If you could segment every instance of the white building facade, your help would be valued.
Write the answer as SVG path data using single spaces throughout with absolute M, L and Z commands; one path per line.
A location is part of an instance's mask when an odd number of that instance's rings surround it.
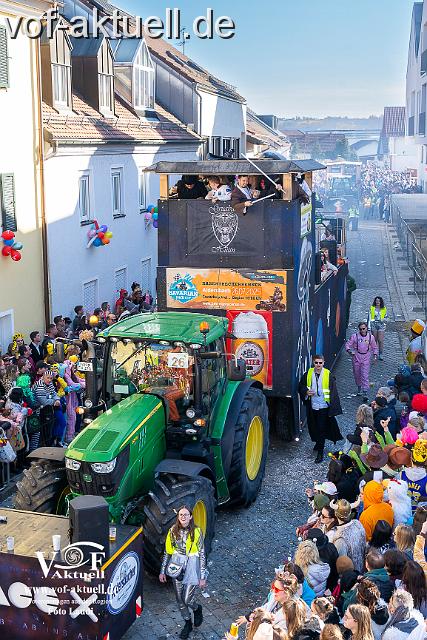
M 413 7 L 409 45 L 406 81 L 406 134 L 408 138 L 408 142 L 413 144 L 415 148 L 412 153 L 418 174 L 417 179 L 420 184 L 425 192 L 427 188 L 427 138 L 426 134 L 427 108 L 427 0 L 423 2 L 416 2 Z
M 62 314 L 72 317 L 74 307 L 81 303 L 89 314 L 103 302 L 115 303 L 121 289 L 129 290 L 134 280 L 155 296 L 155 278 L 157 263 L 157 232 L 152 220 L 147 220 L 147 205 L 156 204 L 159 194 L 159 179 L 144 172 L 145 167 L 161 160 L 199 160 L 201 139 L 156 103 L 148 90 L 145 95 L 146 105 L 141 104 L 140 86 L 150 79 L 151 69 L 147 67 L 147 78 L 140 73 L 141 61 L 147 54 L 143 40 L 133 41 L 131 54 L 127 58 L 118 51 L 117 43 L 105 38 L 71 41 L 62 29 L 56 29 L 54 40 L 42 42 L 43 78 L 43 114 L 45 149 L 45 190 L 50 294 L 52 315 Z M 96 223 L 113 234 L 108 244 L 97 246 L 89 243 L 88 233 Z M 121 76 L 117 78 L 115 50 Z M 132 84 L 137 75 L 138 83 Z

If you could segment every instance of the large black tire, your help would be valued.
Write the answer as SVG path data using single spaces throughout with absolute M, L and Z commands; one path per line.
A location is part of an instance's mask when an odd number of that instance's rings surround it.
M 215 529 L 215 513 L 216 501 L 214 495 L 214 488 L 211 481 L 200 476 L 194 477 L 177 476 L 170 474 L 161 474 L 155 481 L 153 489 L 149 493 L 144 510 L 145 518 L 144 529 L 144 562 L 146 569 L 155 574 L 159 573 L 162 557 L 164 552 L 166 535 L 176 520 L 178 508 L 185 505 L 193 509 L 197 502 L 203 502 L 206 510 L 206 528 L 204 532 L 205 548 L 206 555 L 210 552 Z
M 228 482 L 231 503 L 248 506 L 255 500 L 260 490 L 265 471 L 269 440 L 269 423 L 266 399 L 262 391 L 255 387 L 250 387 L 244 397 L 236 423 L 232 458 Z M 256 476 L 251 479 L 248 474 L 246 455 L 248 448 L 248 435 L 252 422 L 257 416 L 262 422 L 262 451 Z
M 276 398 L 272 409 L 273 413 L 273 421 L 274 431 L 281 440 L 289 442 L 293 439 L 293 435 L 294 425 L 293 427 L 294 415 L 293 408 L 291 399 Z
M 59 499 L 63 491 L 67 486 L 65 465 L 46 460 L 38 460 L 32 462 L 30 468 L 24 471 L 23 479 L 17 483 L 17 489 L 14 499 L 14 507 L 21 510 L 32 511 L 44 513 L 56 513 Z

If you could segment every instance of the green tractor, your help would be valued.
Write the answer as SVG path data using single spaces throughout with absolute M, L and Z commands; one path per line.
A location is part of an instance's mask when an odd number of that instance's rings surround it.
M 166 534 L 176 517 L 177 510 L 183 503 L 193 508 L 195 521 L 204 533 L 208 553 L 214 536 L 216 506 L 226 503 L 247 506 L 257 498 L 265 471 L 269 430 L 266 400 L 260 384 L 246 377 L 244 361 L 228 359 L 226 354 L 227 320 L 216 316 L 177 312 L 132 315 L 97 335 L 97 343 L 103 343 L 102 387 L 97 401 L 86 397 L 84 428 L 66 449 L 42 448 L 30 453 L 31 465 L 17 486 L 14 503 L 16 508 L 49 513 L 66 514 L 69 500 L 78 495 L 102 495 L 109 504 L 111 523 L 143 524 L 145 566 L 153 572 L 158 571 Z

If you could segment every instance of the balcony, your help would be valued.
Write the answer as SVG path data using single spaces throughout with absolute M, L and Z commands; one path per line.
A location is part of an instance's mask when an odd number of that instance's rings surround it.
M 419 114 L 418 123 L 418 133 L 421 137 L 425 135 L 426 123 L 426 112 L 424 111 Z
M 415 118 L 416 117 L 412 116 L 408 118 L 408 136 L 414 136 L 415 132 Z

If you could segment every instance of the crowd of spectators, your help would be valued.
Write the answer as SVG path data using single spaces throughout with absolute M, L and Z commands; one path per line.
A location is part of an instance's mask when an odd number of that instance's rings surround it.
M 24 465 L 26 455 L 39 446 L 67 446 L 82 426 L 80 416 L 75 410 L 83 402 L 85 390 L 85 376 L 78 371 L 78 363 L 82 355 L 82 340 L 90 340 L 99 331 L 107 328 L 128 315 L 153 309 L 153 299 L 148 290 L 144 293 L 138 283 L 133 283 L 130 294 L 122 289 L 112 311 L 107 301 L 90 313 L 86 313 L 82 305 L 76 305 L 74 309 L 75 315 L 73 319 L 58 314 L 48 326 L 44 335 L 38 330 L 32 331 L 27 338 L 21 333 L 15 334 L 5 353 L 0 353 L 0 440 L 3 445 L 8 441 L 16 454 L 12 471 L 20 471 Z
M 402 366 L 398 374 L 385 386 L 378 388 L 373 403 L 360 405 L 356 411 L 354 433 L 349 434 L 345 453 L 338 451 L 331 453 L 326 478 L 306 489 L 310 516 L 295 529 L 299 544 L 293 557 L 285 558 L 273 575 L 270 589 L 252 612 L 243 613 L 234 623 L 245 630 L 245 637 L 254 640 L 421 640 L 426 637 L 427 613 L 427 564 L 425 552 L 427 525 L 427 365 L 420 355 L 412 368 Z M 227 631 L 224 637 L 228 640 L 234 636 Z
M 372 163 L 363 170 L 361 177 L 361 193 L 360 202 L 362 209 L 364 219 L 371 219 L 375 218 L 384 220 L 389 223 L 390 217 L 390 199 L 392 194 L 407 193 L 418 193 L 420 188 L 416 185 L 416 179 L 412 177 L 410 173 L 406 172 L 397 172 L 385 167 L 380 166 Z

